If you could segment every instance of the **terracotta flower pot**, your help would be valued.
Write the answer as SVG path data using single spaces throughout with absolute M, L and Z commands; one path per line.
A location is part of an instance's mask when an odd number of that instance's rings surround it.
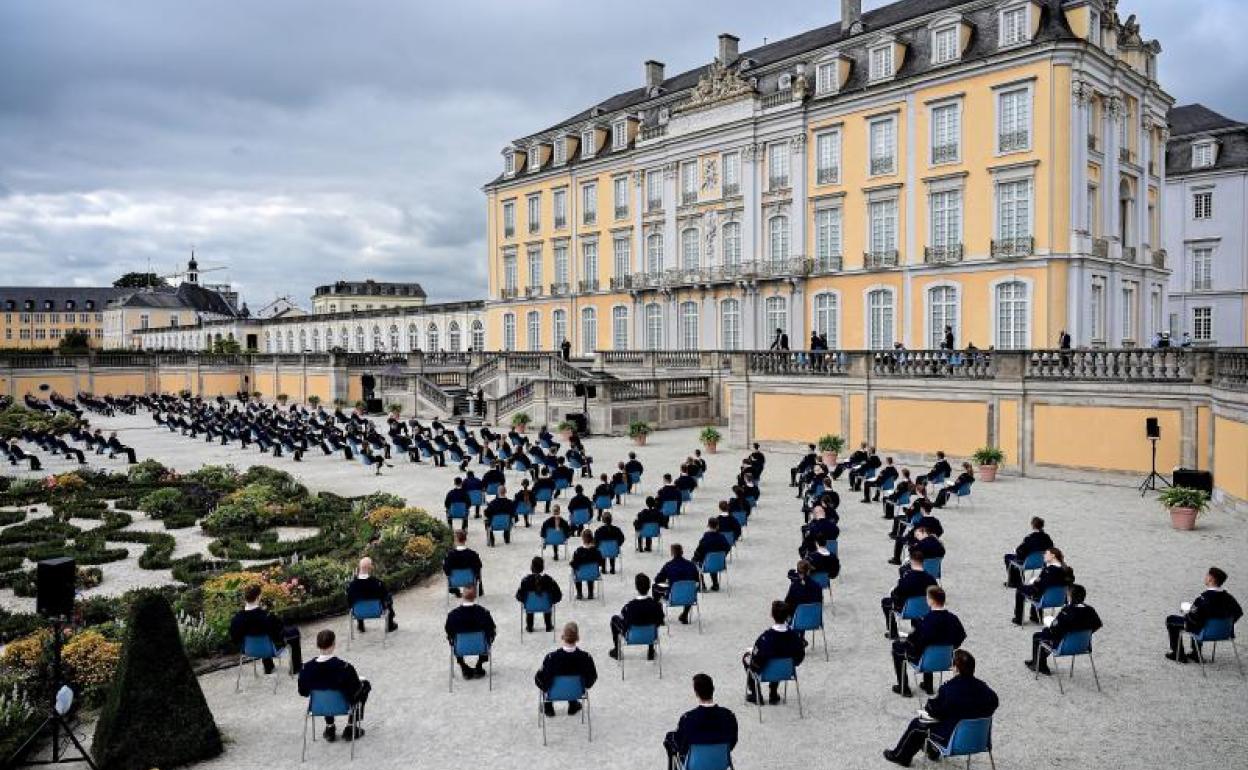
M 1168 510 L 1171 517 L 1172 527 L 1177 530 L 1194 530 L 1198 513 L 1195 508 L 1179 507 L 1173 507 Z
M 642 446 L 646 445 L 647 439 L 647 435 L 639 435 L 633 437 L 634 444 L 638 446 Z
M 703 445 L 706 450 L 708 454 L 717 454 L 717 442 L 703 442 Z
M 527 424 L 514 424 L 513 427 L 518 433 L 523 434 L 527 432 Z
M 836 465 L 839 459 L 838 453 L 834 451 L 826 451 L 822 453 L 822 460 L 825 466 L 832 466 Z
M 561 437 L 566 441 L 570 440 L 574 431 L 568 430 L 561 430 L 560 433 Z
M 985 482 L 993 482 L 996 478 L 998 467 L 997 465 L 980 465 L 977 470 L 978 480 Z

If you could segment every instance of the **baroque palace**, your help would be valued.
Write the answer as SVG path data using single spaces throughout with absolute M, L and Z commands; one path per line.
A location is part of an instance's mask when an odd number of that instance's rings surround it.
M 1066 329 L 1077 346 L 1143 346 L 1162 327 L 1168 274 L 1161 233 L 1169 97 L 1156 82 L 1158 43 L 1144 40 L 1133 18 L 1121 22 L 1113 0 L 904 0 L 863 14 L 860 0 L 842 0 L 842 21 L 742 53 L 734 36 L 721 34 L 712 64 L 670 77 L 658 61 L 645 62 L 645 82 L 549 128 L 516 140 L 503 151 L 503 173 L 487 185 L 489 265 L 487 332 L 492 348 L 552 351 L 566 338 L 576 354 L 623 349 L 748 349 L 768 346 L 779 328 L 801 349 L 813 330 L 825 334 L 831 348 L 936 348 L 949 326 L 959 347 L 1018 349 L 1053 347 Z

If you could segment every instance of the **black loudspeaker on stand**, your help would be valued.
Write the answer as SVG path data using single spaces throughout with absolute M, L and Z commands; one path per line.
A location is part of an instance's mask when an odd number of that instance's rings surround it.
M 36 573 L 36 611 L 52 623 L 53 662 L 52 671 L 53 694 L 48 716 L 34 733 L 27 738 L 14 754 L 12 760 L 19 758 L 45 733 L 49 735 L 52 753 L 50 759 L 24 762 L 24 766 L 34 766 L 77 763 L 84 763 L 93 770 L 97 767 L 70 727 L 63 712 L 69 710 L 68 704 L 63 708 L 58 707 L 57 698 L 63 681 L 62 662 L 63 629 L 70 621 L 73 609 L 76 574 L 76 564 L 72 558 L 63 557 L 38 562 Z M 67 738 L 76 751 L 76 755 L 62 750 L 63 738 Z
M 1146 421 L 1146 437 L 1151 443 L 1151 471 L 1140 484 L 1139 489 L 1142 497 L 1148 491 L 1157 491 L 1157 481 L 1169 488 L 1169 482 L 1157 472 L 1157 443 L 1161 436 L 1159 420 L 1155 417 L 1148 417 Z

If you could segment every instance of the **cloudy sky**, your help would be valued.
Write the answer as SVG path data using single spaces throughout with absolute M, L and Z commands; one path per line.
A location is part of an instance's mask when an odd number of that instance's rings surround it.
M 227 267 L 204 278 L 233 281 L 253 306 L 287 293 L 305 305 L 313 285 L 343 278 L 418 280 L 435 300 L 474 298 L 484 294 L 484 200 L 479 187 L 499 171 L 504 144 L 642 81 L 642 60 L 658 57 L 672 73 L 710 61 L 718 32 L 737 33 L 745 49 L 838 19 L 839 0 L 632 0 L 628 4 L 563 0 L 380 0 L 331 2 L 315 0 L 3 0 L 0 4 L 0 284 L 106 285 L 126 270 L 179 270 L 193 245 L 203 266 Z M 1180 102 L 1201 101 L 1230 116 L 1248 120 L 1248 47 L 1242 43 L 1248 0 L 1122 0 L 1121 13 L 1138 13 L 1145 35 L 1162 39 L 1162 82 Z

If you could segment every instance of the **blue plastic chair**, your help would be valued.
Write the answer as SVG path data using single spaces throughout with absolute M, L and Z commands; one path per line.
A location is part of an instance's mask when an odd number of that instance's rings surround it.
M 680 489 L 681 498 L 682 502 L 688 502 L 692 500 L 692 490 L 686 489 Z
M 1245 676 L 1235 641 L 1234 625 L 1230 618 L 1210 618 L 1199 632 L 1187 632 L 1188 637 L 1195 646 L 1202 675 L 1207 677 L 1203 655 L 1203 643 L 1208 642 L 1213 644 L 1209 663 L 1216 663 L 1216 646 L 1218 642 L 1229 641 L 1233 650 L 1240 675 Z
M 527 594 L 520 610 L 520 636 L 523 643 L 525 628 L 525 614 L 531 614 L 536 615 L 548 613 L 552 613 L 552 625 L 556 625 L 556 608 L 549 595 L 544 593 L 531 593 Z M 552 639 L 558 633 L 552 629 Z
M 605 603 L 605 582 L 603 581 L 601 568 L 597 563 L 581 564 L 580 566 L 570 570 L 569 587 L 570 591 L 574 590 L 574 583 L 579 582 L 598 583 L 597 590 L 600 599 Z
M 578 470 L 582 468 L 583 464 L 577 457 L 573 456 L 573 457 L 566 458 L 567 465 L 574 470 Z
M 619 637 L 616 651 L 622 680 L 625 678 L 624 663 L 624 646 L 655 646 L 659 678 L 662 679 L 662 653 L 657 625 L 628 627 Z
M 914 621 L 923 618 L 930 610 L 925 595 L 921 595 L 908 598 L 899 613 L 894 607 L 894 616 L 896 622 L 899 628 L 901 620 L 907 620 Z
M 540 553 L 544 553 L 545 548 L 549 546 L 555 548 L 555 553 L 557 556 L 557 547 L 567 544 L 567 537 L 563 531 L 556 527 L 552 527 L 546 531 L 542 541 Z
M 660 509 L 660 512 L 664 515 L 670 518 L 674 518 L 680 514 L 680 510 L 678 501 L 672 500 L 667 500 L 662 502 Z
M 547 691 L 543 692 L 539 690 L 538 707 L 539 723 L 542 729 L 543 745 L 547 745 L 546 720 L 544 709 L 545 704 L 554 702 L 575 701 L 583 702 L 583 709 L 581 713 L 582 723 L 587 724 L 589 742 L 592 742 L 592 716 L 590 712 L 590 701 L 588 692 L 579 676 L 572 675 L 556 676 Z
M 710 552 L 705 555 L 703 562 L 701 566 L 701 570 L 704 575 L 718 575 L 723 583 L 727 593 L 726 571 L 727 572 L 727 552 Z
M 610 496 L 602 495 L 600 496 L 596 496 L 594 500 L 594 508 L 600 512 L 612 509 L 612 499 Z
M 454 672 L 457 657 L 475 657 L 490 654 L 491 648 L 485 633 L 479 631 L 456 634 L 451 645 L 448 685 L 448 692 L 453 692 Z M 487 663 L 488 671 L 488 689 L 492 692 L 492 671 L 493 657 L 491 654 Z
M 461 502 L 452 502 L 447 511 L 447 519 L 448 527 L 453 528 L 452 522 L 456 520 L 461 520 L 466 522 L 468 518 L 468 504 Z
M 532 505 L 531 507 L 527 501 L 517 501 L 515 504 L 515 512 L 517 517 L 522 517 L 531 516 L 533 512 Z
M 613 485 L 613 490 L 616 497 L 622 499 L 623 496 L 628 493 L 628 486 L 626 482 L 620 482 Z
M 700 605 L 698 599 L 699 586 L 696 580 L 675 581 L 670 587 L 665 610 L 665 618 L 667 608 L 679 608 L 692 607 L 696 611 L 699 634 L 703 633 L 700 615 Z M 671 634 L 671 624 L 667 623 L 668 634 Z
M 1069 657 L 1071 661 L 1069 677 L 1073 680 L 1075 658 L 1084 655 L 1088 656 L 1099 693 L 1101 689 L 1092 653 L 1092 631 L 1086 630 L 1066 634 L 1056 645 L 1046 641 L 1041 641 L 1040 646 L 1049 652 L 1055 660 L 1060 657 Z M 1059 670 L 1056 677 L 1059 684 L 1059 692 L 1064 693 L 1064 688 L 1061 681 L 1061 674 Z M 1040 675 L 1039 666 L 1034 677 L 1038 679 Z
M 641 541 L 646 539 L 658 541 L 661 548 L 662 537 L 661 528 L 659 524 L 655 522 L 650 522 L 642 525 L 637 534 L 637 547 L 640 552 Z
M 938 737 L 929 733 L 927 741 L 928 748 L 934 749 L 943 757 L 967 756 L 967 767 L 969 768 L 970 756 L 981 753 L 988 753 L 991 767 L 995 770 L 995 760 L 992 755 L 991 740 L 992 717 L 978 719 L 964 719 L 957 723 L 947 742 L 943 741 Z
M 1044 550 L 1031 552 L 1025 557 L 1021 563 L 1016 561 L 1010 562 L 1010 568 L 1018 572 L 1020 583 L 1025 581 L 1027 577 L 1027 573 L 1042 569 L 1044 565 Z
M 959 506 L 962 497 L 970 497 L 973 481 L 967 481 L 955 487 L 954 492 L 955 500 Z
M 315 718 L 332 717 L 348 717 L 349 724 L 359 724 L 358 706 L 347 702 L 345 697 L 339 690 L 313 690 L 309 696 L 305 717 L 303 733 L 303 745 L 301 761 L 306 761 L 307 739 L 310 725 L 312 729 L 312 741 L 316 742 Z M 351 741 L 350 757 L 353 761 L 356 741 Z
M 830 584 L 830 575 L 826 572 L 821 571 L 817 572 L 812 572 L 811 577 L 812 581 L 831 597 Z
M 1031 609 L 1037 612 L 1039 618 L 1043 623 L 1044 611 L 1052 609 L 1059 609 L 1066 604 L 1067 590 L 1065 586 L 1059 585 L 1048 587 L 1038 599 L 1027 599 Z
M 265 658 L 277 660 L 285 651 L 285 647 L 279 650 L 270 637 L 263 635 L 245 636 L 242 644 L 239 656 L 236 683 L 236 692 L 241 691 L 241 677 L 244 664 L 249 657 L 252 663 L 253 677 L 258 678 L 259 674 L 256 668 L 256 662 Z M 273 682 L 274 693 L 276 693 L 279 680 L 276 670 L 273 675 Z
M 826 634 L 823 619 L 822 602 L 798 605 L 795 609 L 793 617 L 789 624 L 791 628 L 805 636 L 806 632 L 821 631 L 826 662 L 830 660 Z
M 804 714 L 801 698 L 800 687 L 797 676 L 796 666 L 792 658 L 776 658 L 767 662 L 760 672 L 750 672 L 755 682 L 755 692 L 757 697 L 759 720 L 763 721 L 762 714 L 763 684 L 784 683 L 783 699 L 787 703 L 787 685 L 790 680 L 794 683 L 799 707 L 799 718 L 803 718 Z
M 618 541 L 610 540 L 605 540 L 598 544 L 599 551 L 605 559 L 613 559 L 617 560 L 616 570 L 617 574 L 622 574 L 622 565 L 623 559 L 621 545 Z
M 729 748 L 727 744 L 692 744 L 684 757 L 677 757 L 677 770 L 730 770 L 734 767 L 732 762 Z
M 939 674 L 940 682 L 943 683 L 943 673 L 952 669 L 954 647 L 950 645 L 940 645 L 927 646 L 917 662 L 908 662 L 908 669 L 914 673 L 917 681 L 919 674 L 926 674 L 935 673 Z
M 891 477 L 880 485 L 880 492 L 883 493 L 891 492 L 895 487 L 896 481 L 896 477 Z
M 498 493 L 499 485 L 497 482 L 493 482 L 486 485 L 485 490 L 485 494 L 490 497 L 495 497 Z
M 554 489 L 550 487 L 543 487 L 535 491 L 535 501 L 541 503 L 547 503 L 552 501 L 554 496 Z
M 354 637 L 357 620 L 381 619 L 386 613 L 382 601 L 378 599 L 364 599 L 356 602 L 350 607 L 349 616 L 348 650 Z M 389 631 L 388 621 L 384 626 L 382 641 L 384 648 Z
M 490 517 L 489 527 L 490 533 L 504 533 L 509 532 L 513 529 L 514 520 L 512 516 L 508 514 L 496 514 Z
M 562 477 L 559 477 L 554 480 L 556 492 L 560 492 L 568 488 L 570 484 L 568 480 Z
M 454 569 L 447 577 L 447 583 L 448 589 L 446 602 L 449 602 L 450 595 L 454 591 L 468 587 L 475 587 L 477 584 L 477 578 L 473 570 L 464 568 L 465 569 Z
M 628 472 L 629 486 L 636 486 L 640 481 L 642 473 L 638 472 Z
M 924 559 L 923 566 L 924 571 L 931 575 L 935 579 L 939 582 L 942 577 L 942 567 L 943 557 L 932 558 Z
M 484 504 L 484 492 L 480 489 L 470 489 L 468 493 L 471 505 L 477 508 Z
M 589 524 L 592 518 L 592 509 L 588 508 L 578 508 L 569 510 L 569 523 L 573 529 L 579 529 Z

